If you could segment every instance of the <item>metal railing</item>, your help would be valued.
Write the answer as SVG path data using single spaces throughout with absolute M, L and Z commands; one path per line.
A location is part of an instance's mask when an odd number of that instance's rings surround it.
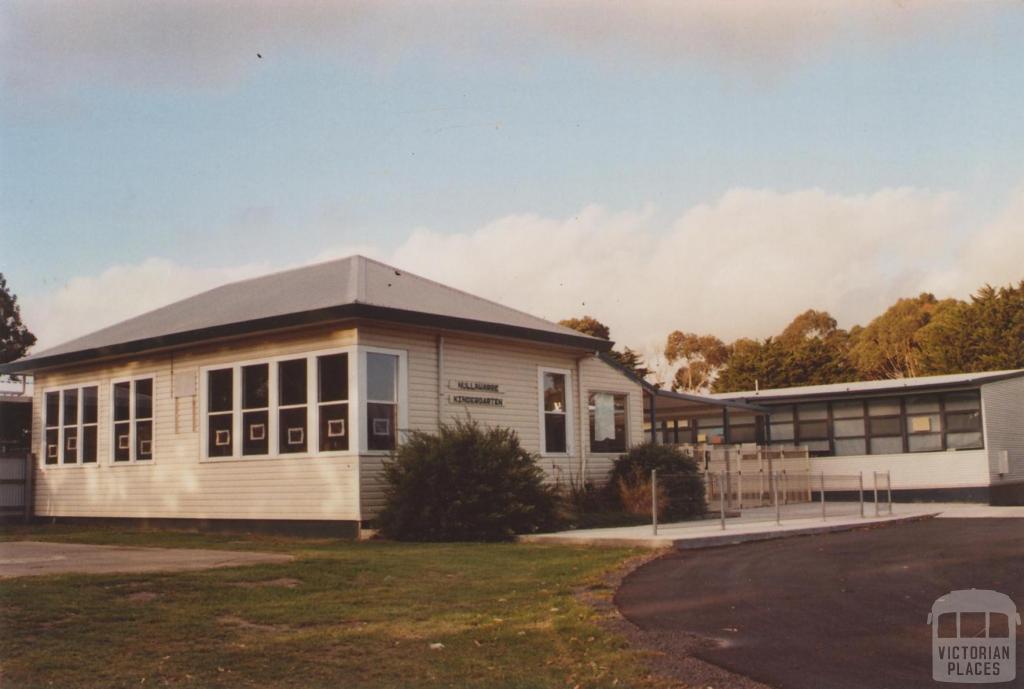
M 717 518 L 723 531 L 731 519 L 744 524 L 773 521 L 778 525 L 787 520 L 826 520 L 841 517 L 876 517 L 893 514 L 891 472 L 874 472 L 866 479 L 864 473 L 848 475 L 802 472 L 756 472 L 752 474 L 721 472 L 704 472 L 702 476 L 705 487 L 705 518 Z M 683 478 L 683 474 L 661 473 L 651 471 L 651 522 L 654 535 L 658 534 L 659 522 L 672 502 L 673 496 L 667 493 L 673 478 Z

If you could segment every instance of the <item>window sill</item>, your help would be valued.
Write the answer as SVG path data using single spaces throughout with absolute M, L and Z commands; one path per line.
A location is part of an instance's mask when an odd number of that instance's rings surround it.
M 105 464 L 105 466 L 116 467 L 141 466 L 151 466 L 155 464 L 156 460 L 135 460 L 133 461 L 111 461 Z

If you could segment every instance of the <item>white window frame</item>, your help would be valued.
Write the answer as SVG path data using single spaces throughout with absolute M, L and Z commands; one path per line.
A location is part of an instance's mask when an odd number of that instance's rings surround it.
M 157 428 L 156 419 L 157 397 L 157 375 L 153 373 L 148 373 L 112 379 L 109 386 L 109 445 L 110 449 L 108 456 L 109 466 L 143 466 L 155 464 L 157 459 Z M 151 453 L 151 459 L 137 460 L 136 422 L 143 419 L 137 419 L 136 414 L 135 382 L 151 380 L 152 384 L 151 415 L 148 420 L 152 423 Z M 125 382 L 129 383 L 129 420 L 114 421 L 115 400 L 115 385 Z M 115 426 L 120 423 L 129 423 L 129 460 L 115 460 L 117 438 Z
M 359 349 L 358 406 L 358 413 L 352 415 L 352 423 L 358 430 L 358 445 L 360 454 L 379 456 L 388 456 L 391 450 L 368 450 L 368 434 L 364 432 L 363 426 L 367 418 L 366 405 L 372 401 L 368 399 L 367 386 L 367 354 L 372 353 L 398 356 L 396 400 L 396 447 L 404 442 L 408 429 L 408 360 L 407 351 L 395 349 L 361 345 Z
M 367 450 L 367 437 L 364 429 L 366 396 L 366 354 L 370 352 L 395 355 L 399 358 L 397 402 L 398 443 L 402 442 L 407 428 L 408 400 L 408 351 L 362 345 L 348 345 L 341 347 L 301 352 L 207 365 L 199 368 L 200 392 L 200 462 L 211 463 L 343 457 L 353 457 L 361 454 L 374 455 L 386 455 L 390 452 Z M 347 353 L 349 394 L 347 401 L 349 411 L 347 423 L 349 450 L 320 451 L 320 409 L 322 405 L 318 398 L 318 358 Z M 280 453 L 279 424 L 278 363 L 304 358 L 307 362 L 307 448 L 306 452 Z M 268 364 L 270 373 L 270 397 L 268 439 L 268 453 L 259 455 L 242 455 L 241 369 L 246 366 Z M 233 369 L 232 455 L 219 457 L 209 455 L 208 372 L 223 369 Z
M 41 427 L 40 450 L 38 466 L 44 470 L 81 467 L 94 467 L 100 465 L 99 442 L 99 429 L 101 425 L 100 396 L 101 383 L 97 381 L 50 387 L 42 389 L 40 421 Z M 63 458 L 65 426 L 63 422 L 64 400 L 64 391 L 77 390 L 76 427 L 76 458 L 74 463 L 64 463 Z M 87 463 L 82 462 L 84 430 L 85 426 L 95 426 L 97 430 L 97 448 L 95 461 Z M 82 390 L 94 386 L 97 391 L 97 422 L 87 424 L 83 423 L 84 398 Z M 46 397 L 49 392 L 58 394 L 57 427 L 46 426 Z M 47 431 L 54 428 L 58 431 L 57 448 L 57 462 L 53 464 L 46 464 L 47 450 Z
M 630 410 L 631 398 L 630 393 L 605 389 L 588 389 L 586 393 L 587 415 L 586 413 L 587 427 L 587 432 L 583 439 L 586 444 L 587 454 L 593 456 L 617 456 L 624 453 L 619 451 L 605 452 L 599 452 L 591 450 L 590 431 L 589 397 L 593 394 L 606 394 L 625 397 L 625 448 L 624 452 L 629 452 L 631 435 L 630 428 Z
M 538 367 L 538 397 L 540 452 L 540 457 L 570 457 L 575 456 L 574 402 L 574 383 L 571 370 L 552 367 Z M 546 447 L 546 432 L 544 400 L 544 377 L 546 373 L 560 374 L 565 376 L 566 430 L 566 452 L 547 452 Z

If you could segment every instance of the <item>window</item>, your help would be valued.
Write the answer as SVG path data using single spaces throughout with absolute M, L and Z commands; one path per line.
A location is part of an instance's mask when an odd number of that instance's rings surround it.
M 405 352 L 398 350 L 383 350 L 352 346 L 340 351 L 315 352 L 204 369 L 203 410 L 206 459 L 269 458 L 328 455 L 334 453 L 369 451 L 389 451 L 396 448 L 403 419 L 406 384 L 403 378 Z
M 367 422 L 367 449 L 372 450 L 391 450 L 395 448 L 397 437 L 397 401 L 398 359 L 396 355 L 373 352 L 368 352 L 366 356 L 366 378 L 367 400 L 366 408 Z
M 278 374 L 278 385 L 279 453 L 284 454 L 303 453 L 307 451 L 308 444 L 307 437 L 307 400 L 308 396 L 307 359 L 294 359 L 279 362 L 277 366 Z
M 542 371 L 542 390 L 543 434 L 542 445 L 545 453 L 556 454 L 569 452 L 568 411 L 567 400 L 568 376 L 567 372 Z
M 137 461 L 144 462 L 153 459 L 153 397 L 154 383 L 152 378 L 141 378 L 136 380 L 115 382 L 112 387 L 113 397 L 113 443 L 112 454 L 114 462 L 121 463 Z
M 757 440 L 757 418 L 753 413 L 743 412 L 729 411 L 728 441 L 731 443 L 755 443 Z
M 722 415 L 716 414 L 717 415 L 706 417 L 699 417 L 696 419 L 697 429 L 697 442 L 701 443 L 716 444 L 724 442 L 724 421 Z
M 625 452 L 627 444 L 627 426 L 626 422 L 627 414 L 627 396 L 623 394 L 618 394 L 599 392 L 591 392 L 589 396 L 588 407 L 589 411 L 590 451 L 594 453 L 610 453 Z
M 912 452 L 939 451 L 943 449 L 943 443 L 940 401 L 937 395 L 908 397 L 905 402 L 908 439 L 908 449 Z
M 242 433 L 241 444 L 242 454 L 248 456 L 260 456 L 269 454 L 269 411 L 270 399 L 269 386 L 270 382 L 269 363 L 252 365 L 241 367 L 241 405 Z
M 903 426 L 901 412 L 901 404 L 898 398 L 871 399 L 868 403 L 868 426 L 870 437 L 869 448 L 871 454 L 897 454 L 904 452 L 903 439 Z
M 867 454 L 867 446 L 864 402 L 860 400 L 853 401 L 838 401 L 832 403 L 834 446 L 834 455 L 839 456 L 846 456 Z
M 816 403 L 800 404 L 796 406 L 796 416 L 797 420 L 796 429 L 798 445 L 807 447 L 813 456 L 818 456 L 830 453 L 831 447 L 829 439 L 828 408 L 827 403 Z
M 984 447 L 982 428 L 980 394 L 977 390 L 968 392 L 947 394 L 943 397 L 946 446 L 950 449 L 980 449 Z
M 349 450 L 348 415 L 349 382 L 348 359 L 347 354 L 318 357 L 318 396 L 319 426 L 319 446 L 321 451 Z
M 789 406 L 778 407 L 772 408 L 769 419 L 770 423 L 770 438 L 772 443 L 778 443 L 791 442 L 795 440 L 795 430 L 793 412 L 793 408 Z
M 44 396 L 44 465 L 56 465 L 95 464 L 97 459 L 97 408 L 98 386 L 85 386 L 46 392 Z
M 207 449 L 209 457 L 233 457 L 234 383 L 234 371 L 230 368 L 207 371 L 207 405 L 208 409 L 207 426 Z

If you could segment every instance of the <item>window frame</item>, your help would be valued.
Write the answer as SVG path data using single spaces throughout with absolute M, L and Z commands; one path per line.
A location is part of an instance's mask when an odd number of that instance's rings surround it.
M 157 436 L 156 419 L 157 379 L 156 373 L 146 373 L 129 376 L 113 378 L 109 381 L 109 426 L 108 439 L 109 445 L 108 464 L 115 467 L 120 466 L 152 465 L 156 463 Z M 145 418 L 138 418 L 135 393 L 136 381 L 150 380 L 152 385 L 150 416 Z M 152 424 L 152 434 L 149 459 L 137 459 L 137 433 L 136 428 L 137 422 L 147 420 Z M 114 421 L 115 385 L 129 382 L 129 416 L 127 420 Z M 117 439 L 115 427 L 117 423 L 129 423 L 129 460 L 115 460 L 116 446 Z
M 537 376 L 538 387 L 539 437 L 539 453 L 541 457 L 573 457 L 575 452 L 575 429 L 574 418 L 575 414 L 574 395 L 574 382 L 571 370 L 557 367 L 539 366 Z M 544 395 L 544 376 L 548 373 L 565 375 L 566 431 L 566 450 L 562 452 L 547 452 L 546 447 L 546 415 Z
M 40 419 L 40 450 L 38 466 L 44 470 L 81 467 L 94 467 L 100 465 L 100 444 L 99 427 L 101 426 L 100 397 L 101 382 L 89 382 L 46 387 L 41 390 Z M 74 462 L 63 462 L 64 440 L 64 392 L 70 390 L 77 390 L 76 413 L 76 458 Z M 96 459 L 91 462 L 83 462 L 83 449 L 84 429 L 88 426 L 96 427 Z M 84 423 L 84 389 L 95 387 L 97 392 L 96 404 L 97 408 L 96 422 Z M 57 418 L 57 425 L 48 427 L 46 415 L 46 398 L 48 393 L 54 393 L 58 395 Z M 54 430 L 58 431 L 56 463 L 47 463 L 47 430 Z
M 630 444 L 630 393 L 603 389 L 588 389 L 586 393 L 587 403 L 587 451 L 590 456 L 618 456 L 629 450 Z M 607 394 L 616 397 L 623 397 L 625 401 L 623 412 L 625 418 L 624 429 L 624 451 L 596 451 L 592 450 L 594 427 L 590 420 L 590 397 L 596 394 Z M 614 419 L 614 398 L 613 400 L 613 421 Z M 665 432 L 672 429 L 659 429 Z
M 366 354 L 371 352 L 398 356 L 396 414 L 397 420 L 396 443 L 401 444 L 408 429 L 408 354 L 406 350 L 352 344 L 340 347 L 292 352 L 271 356 L 225 361 L 199 367 L 199 387 L 200 435 L 199 462 L 204 463 L 245 462 L 348 457 L 363 455 L 389 455 L 391 450 L 367 450 L 367 439 L 362 427 L 365 422 L 366 386 Z M 320 416 L 318 358 L 346 353 L 348 372 L 348 426 L 349 446 L 348 450 L 320 450 Z M 268 449 L 267 454 L 242 454 L 242 367 L 267 364 L 269 372 Z M 232 455 L 209 456 L 209 392 L 207 383 L 209 371 L 228 369 L 233 370 L 232 429 Z M 306 359 L 306 405 L 281 405 L 279 397 L 279 363 Z M 280 409 L 298 407 L 306 408 L 306 451 L 287 453 L 280 452 Z

